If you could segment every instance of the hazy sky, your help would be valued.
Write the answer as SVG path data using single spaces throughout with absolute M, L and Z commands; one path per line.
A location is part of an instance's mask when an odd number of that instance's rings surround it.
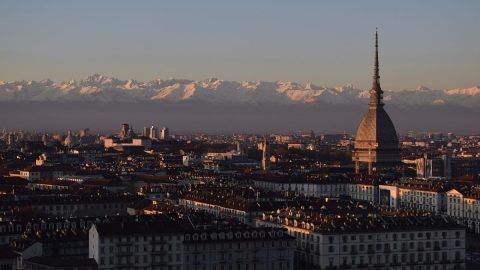
M 145 80 L 170 77 L 196 79 L 215 77 L 227 80 L 292 80 L 301 82 L 310 81 L 318 85 L 336 86 L 351 83 L 358 87 L 370 87 L 374 29 L 378 26 L 380 34 L 380 55 L 382 84 L 385 89 L 410 89 L 422 85 L 434 88 L 448 88 L 467 87 L 480 84 L 480 1 L 417 1 L 278 1 L 243 0 L 239 1 L 218 0 L 164 1 L 85 1 L 36 1 L 1 0 L 0 5 L 0 80 L 39 80 L 45 78 L 56 80 L 80 79 L 95 72 L 126 79 Z

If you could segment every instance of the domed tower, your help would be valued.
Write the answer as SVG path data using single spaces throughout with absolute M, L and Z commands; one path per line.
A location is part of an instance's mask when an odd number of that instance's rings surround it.
M 380 85 L 378 50 L 378 34 L 376 30 L 375 35 L 375 56 L 373 72 L 373 84 L 370 93 L 370 98 L 368 110 L 361 121 L 359 126 L 356 132 L 353 159 L 355 161 L 356 173 L 359 173 L 361 163 L 367 163 L 369 174 L 381 167 L 388 167 L 400 163 L 400 154 L 399 143 L 396 131 L 392 121 L 387 113 L 384 109 L 383 96 L 383 92 Z

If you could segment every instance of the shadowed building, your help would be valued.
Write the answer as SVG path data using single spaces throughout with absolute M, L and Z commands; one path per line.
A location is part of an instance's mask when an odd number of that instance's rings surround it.
M 359 126 L 356 132 L 353 159 L 355 162 L 356 172 L 359 173 L 361 163 L 368 164 L 368 170 L 369 174 L 381 167 L 394 165 L 400 163 L 400 153 L 399 144 L 395 128 L 389 116 L 384 109 L 383 94 L 380 84 L 378 52 L 378 35 L 376 31 L 375 36 L 375 59 L 373 73 L 373 84 L 370 93 L 370 97 L 369 108 L 361 121 Z

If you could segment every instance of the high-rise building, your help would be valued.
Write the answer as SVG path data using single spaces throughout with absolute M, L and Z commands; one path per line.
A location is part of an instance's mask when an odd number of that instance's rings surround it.
M 164 140 L 168 140 L 169 138 L 169 129 L 167 127 L 163 127 L 161 131 L 160 139 Z
M 155 140 L 153 139 L 158 139 L 158 128 L 155 126 L 153 124 L 150 128 L 150 130 L 149 135 L 150 139 Z
M 123 139 L 126 138 L 128 138 L 131 133 L 129 124 L 124 123 L 123 125 L 122 123 L 122 127 L 119 134 L 119 137 Z
M 13 133 L 9 133 L 7 139 L 7 143 L 8 145 L 12 145 L 15 144 L 15 135 Z
M 373 84 L 370 93 L 370 100 L 368 110 L 361 121 L 356 133 L 353 157 L 357 173 L 359 172 L 361 163 L 368 164 L 368 171 L 371 175 L 374 170 L 400 163 L 400 154 L 399 143 L 396 131 L 391 119 L 384 109 L 383 96 L 383 92 L 380 85 L 378 49 L 378 34 L 376 31 L 375 36 L 375 56 L 373 72 Z
M 79 132 L 79 137 L 86 137 L 90 134 L 88 134 L 89 132 L 89 128 L 83 128 L 85 129 L 80 129 Z

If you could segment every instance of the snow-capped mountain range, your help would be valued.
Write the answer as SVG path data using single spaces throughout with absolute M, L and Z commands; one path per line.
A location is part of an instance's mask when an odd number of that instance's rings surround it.
M 289 81 L 266 82 L 256 81 L 245 81 L 241 82 L 220 80 L 215 78 L 198 81 L 182 79 L 158 79 L 145 82 L 141 82 L 134 80 L 122 80 L 98 74 L 94 74 L 79 81 L 55 82 L 50 80 L 34 81 L 20 81 L 8 82 L 0 81 L 0 102 L 17 101 L 83 101 L 116 102 L 167 101 L 171 102 L 186 101 L 204 101 L 214 103 L 225 103 L 229 102 L 255 104 L 267 103 L 274 104 L 312 104 L 319 103 L 342 104 L 357 104 L 366 103 L 369 96 L 368 90 L 357 89 L 351 85 L 333 88 L 314 85 L 310 83 L 303 84 Z M 454 105 L 468 107 L 480 107 L 480 86 L 462 89 L 434 90 L 421 86 L 414 90 L 390 91 L 385 91 L 384 97 L 387 103 L 401 106 L 430 105 Z

